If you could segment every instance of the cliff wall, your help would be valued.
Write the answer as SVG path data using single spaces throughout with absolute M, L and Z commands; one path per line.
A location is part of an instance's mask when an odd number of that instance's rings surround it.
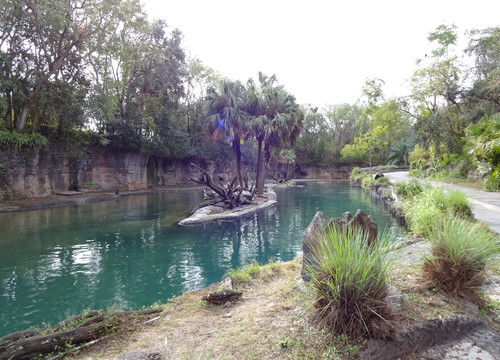
M 167 159 L 123 150 L 97 147 L 93 148 L 74 150 L 63 149 L 57 146 L 47 146 L 41 148 L 20 150 L 0 149 L 0 200 L 42 197 L 57 193 L 71 190 L 88 191 L 113 191 L 118 190 L 129 191 L 178 186 L 194 186 L 187 178 L 199 176 L 198 172 L 186 163 L 174 162 Z M 325 168 L 315 166 L 298 169 L 294 174 L 295 178 L 322 179 L 340 179 L 347 178 L 350 173 L 351 167 Z M 217 166 L 211 162 L 198 165 L 206 167 L 211 171 L 229 177 L 233 169 L 232 163 Z M 253 173 L 253 168 L 247 167 L 246 172 Z M 270 171 L 269 178 L 273 175 Z

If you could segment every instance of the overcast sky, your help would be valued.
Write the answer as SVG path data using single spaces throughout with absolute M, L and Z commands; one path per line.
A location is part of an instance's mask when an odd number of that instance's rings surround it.
M 455 24 L 458 28 L 458 35 L 463 38 L 465 29 L 480 29 L 500 25 L 500 0 L 357 0 L 311 0 L 307 1 L 279 0 L 141 0 L 151 20 L 159 18 L 165 19 L 168 25 L 180 29 L 184 35 L 183 46 L 191 55 L 199 58 L 208 66 L 232 79 L 244 81 L 261 71 L 268 75 L 276 74 L 280 83 L 297 98 L 299 103 L 322 107 L 327 104 L 354 103 L 359 97 L 366 78 L 382 78 L 386 84 L 384 89 L 387 96 L 408 94 L 405 83 L 415 70 L 415 60 L 430 52 L 430 46 L 426 36 L 440 24 Z

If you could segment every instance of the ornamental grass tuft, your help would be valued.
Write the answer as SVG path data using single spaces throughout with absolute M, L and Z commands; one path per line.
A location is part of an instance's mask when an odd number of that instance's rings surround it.
M 378 237 L 375 243 L 368 245 L 367 236 L 359 229 L 347 229 L 341 230 L 334 227 L 329 227 L 313 248 L 315 263 L 307 269 L 311 275 L 310 285 L 315 293 L 315 312 L 318 322 L 334 334 L 345 334 L 351 337 L 372 337 L 386 339 L 394 337 L 395 331 L 392 312 L 387 300 L 388 295 L 387 278 L 389 269 L 393 263 L 393 244 L 392 237 L 387 233 Z
M 478 223 L 474 223 L 462 218 L 442 219 L 431 231 L 429 238 L 432 244 L 432 251 L 430 256 L 426 258 L 422 266 L 423 278 L 429 287 L 438 289 L 456 298 L 463 298 L 484 306 L 484 300 L 478 291 L 481 287 L 485 279 L 485 267 L 488 260 L 495 254 L 500 253 L 500 239 L 486 227 Z

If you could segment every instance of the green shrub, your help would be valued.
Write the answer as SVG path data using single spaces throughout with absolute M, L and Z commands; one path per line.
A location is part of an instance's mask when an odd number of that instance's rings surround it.
M 422 168 L 430 159 L 430 155 L 428 151 L 420 146 L 418 143 L 410 153 L 409 152 L 408 158 L 411 170 L 418 170 Z
M 463 192 L 456 190 L 451 190 L 447 192 L 442 192 L 441 202 L 442 210 L 452 214 L 454 216 L 465 218 L 469 218 L 472 217 L 472 213 L 471 208 L 466 196 Z
M 483 189 L 487 191 L 496 191 L 500 190 L 500 164 L 492 173 L 492 174 L 487 177 L 483 180 Z
M 375 180 L 375 183 L 380 184 L 384 184 L 388 185 L 391 184 L 391 183 L 388 177 L 384 176 L 382 176 Z
M 428 281 L 429 285 L 456 297 L 465 298 L 481 305 L 483 301 L 477 291 L 481 288 L 485 278 L 484 271 L 487 260 L 493 255 L 500 252 L 500 239 L 486 227 L 478 223 L 473 223 L 467 220 L 459 218 L 445 219 L 432 229 L 429 235 L 432 245 L 432 255 L 426 258 L 422 267 L 424 279 Z
M 371 176 L 365 176 L 361 178 L 361 184 L 362 188 L 366 190 L 370 190 L 373 182 L 373 180 Z
M 434 205 L 429 197 L 418 197 L 415 201 L 410 204 L 404 204 L 404 210 L 405 218 L 408 225 L 409 229 L 413 234 L 423 236 L 428 236 L 435 225 L 435 222 L 443 215 L 439 208 Z
M 33 147 L 44 146 L 48 144 L 48 139 L 42 135 L 38 133 L 20 133 L 16 131 L 0 130 L 0 147 L 4 147 L 13 148 L 18 150 L 24 147 Z
M 437 220 L 444 216 L 457 216 L 465 218 L 471 217 L 472 213 L 470 206 L 464 194 L 456 190 L 445 192 L 442 187 L 437 187 L 427 186 L 419 194 L 414 197 L 414 200 L 409 202 L 404 205 L 404 210 L 405 218 L 409 226 L 410 231 L 416 235 L 429 236 Z
M 394 327 L 392 323 L 392 313 L 386 301 L 387 295 L 387 274 L 393 262 L 392 242 L 390 236 L 386 235 L 380 236 L 374 244 L 368 245 L 366 236 L 359 230 L 339 230 L 335 227 L 330 227 L 319 239 L 318 244 L 312 249 L 316 260 L 307 270 L 312 278 L 310 285 L 315 292 L 316 299 L 314 304 L 318 321 L 334 334 L 346 334 L 351 337 L 369 336 L 380 338 L 391 338 L 394 334 Z
M 402 198 L 406 199 L 410 199 L 419 195 L 426 189 L 427 189 L 431 186 L 427 183 L 423 183 L 414 179 L 408 181 L 402 182 L 396 184 L 396 191 Z

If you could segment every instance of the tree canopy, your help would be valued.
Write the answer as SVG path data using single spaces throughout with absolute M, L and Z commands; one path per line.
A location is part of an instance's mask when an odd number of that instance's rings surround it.
M 95 0 L 82 2 L 74 0 L 0 0 L 0 147 L 42 146 L 49 143 L 64 143 L 122 148 L 182 161 L 196 158 L 224 163 L 233 157 L 239 185 L 243 184 L 242 161 L 257 166 L 257 191 L 262 192 L 265 172 L 271 167 L 271 156 L 278 160 L 280 150 L 291 150 L 298 165 L 311 165 L 407 163 L 413 147 L 416 143 L 429 159 L 448 159 L 452 156 L 470 157 L 472 148 L 477 167 L 481 161 L 490 164 L 490 175 L 498 164 L 477 146 L 495 140 L 489 135 L 500 110 L 500 28 L 471 29 L 464 34 L 468 41 L 465 49 L 459 49 L 461 36 L 454 25 L 440 25 L 428 34 L 430 50 L 418 60 L 408 83 L 411 94 L 387 99 L 384 94 L 384 80 L 375 78 L 367 79 L 360 92 L 360 99 L 354 104 L 330 104 L 321 109 L 299 103 L 274 76 L 262 74 L 245 82 L 225 78 L 197 59 L 188 57 L 183 47 L 181 30 L 170 28 L 165 20 L 148 21 L 139 0 Z

